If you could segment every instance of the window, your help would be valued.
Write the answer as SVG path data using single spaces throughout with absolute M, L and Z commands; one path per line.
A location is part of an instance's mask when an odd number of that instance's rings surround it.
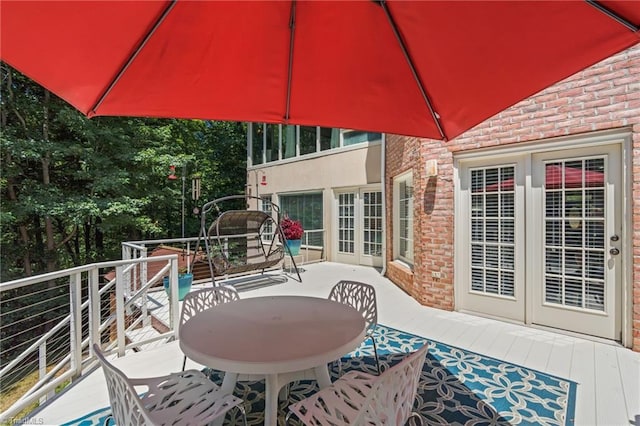
M 283 127 L 283 149 L 284 151 L 282 157 L 285 159 L 294 157 L 297 155 L 296 148 L 296 126 L 292 125 L 288 125 Z
M 394 259 L 399 259 L 412 265 L 413 263 L 413 204 L 413 184 L 412 173 L 409 172 L 394 179 L 394 233 L 393 237 L 394 249 Z
M 260 210 L 266 213 L 270 216 L 272 215 L 272 205 L 271 201 L 272 199 L 271 195 L 264 195 L 260 197 L 262 198 L 261 203 Z M 263 230 L 262 235 L 263 239 L 270 242 L 273 238 L 273 224 L 271 221 L 267 221 L 263 226 Z
M 265 158 L 266 162 L 270 162 L 278 160 L 279 143 L 280 125 L 266 124 L 265 141 Z
M 280 126 L 271 124 L 253 124 L 251 127 L 251 153 L 252 165 L 257 165 L 266 162 L 270 162 L 278 160 L 280 137 Z
M 348 129 L 326 128 L 314 126 L 281 125 L 277 124 L 249 123 L 249 140 L 248 147 L 251 151 L 251 165 L 255 165 L 302 156 L 368 142 L 377 142 L 381 140 L 381 133 L 368 132 Z
M 251 158 L 252 160 L 252 164 L 255 165 L 262 164 L 263 154 L 264 132 L 265 130 L 264 125 L 253 125 L 251 134 L 252 136 L 251 146 L 252 150 Z
M 340 146 L 340 130 L 335 128 L 320 128 L 320 147 L 321 151 L 337 148 Z
M 299 128 L 300 135 L 299 140 L 299 147 L 300 155 L 310 154 L 316 152 L 316 131 L 317 127 L 301 126 Z
M 343 130 L 343 145 L 348 146 L 369 141 L 377 140 L 381 140 L 381 133 L 376 133 L 368 132 L 353 130 Z
M 287 215 L 291 218 L 300 221 L 305 232 L 302 240 L 307 244 L 317 246 L 323 246 L 323 206 L 322 193 L 305 193 L 307 194 L 284 195 L 280 196 L 280 207 L 282 215 Z

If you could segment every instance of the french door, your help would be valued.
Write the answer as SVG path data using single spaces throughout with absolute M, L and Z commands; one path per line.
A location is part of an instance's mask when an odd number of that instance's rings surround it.
M 381 190 L 362 188 L 361 189 L 336 193 L 336 240 L 336 260 L 345 263 L 378 266 L 382 266 L 382 244 L 383 234 L 382 211 L 383 207 Z
M 456 275 L 464 277 L 458 293 L 459 304 L 462 309 L 487 314 L 521 322 L 525 322 L 525 270 L 522 266 L 525 261 L 525 253 L 524 188 L 521 184 L 524 180 L 525 159 L 514 157 L 497 163 L 491 160 L 475 162 L 462 170 L 459 216 L 456 225 L 464 242 L 460 246 L 456 260 Z
M 622 200 L 620 151 L 618 146 L 605 146 L 586 150 L 535 154 L 533 158 L 532 181 L 532 200 L 541 206 L 533 217 L 533 226 L 542 232 L 532 235 L 533 243 L 538 247 L 533 258 L 532 280 L 539 284 L 532 293 L 532 322 L 539 324 L 617 340 L 621 337 L 621 302 L 622 286 L 620 249 L 622 245 Z
M 459 210 L 455 225 L 463 231 L 457 233 L 456 266 L 458 301 L 460 309 L 617 340 L 621 337 L 621 312 L 622 277 L 621 272 L 622 222 L 621 153 L 619 145 L 602 145 L 588 148 L 519 154 L 498 161 L 490 159 L 470 161 L 460 168 Z

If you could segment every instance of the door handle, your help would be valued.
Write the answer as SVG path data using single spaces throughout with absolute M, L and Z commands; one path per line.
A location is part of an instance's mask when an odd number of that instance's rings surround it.
M 609 250 L 610 254 L 616 256 L 614 255 L 618 255 L 620 253 L 619 249 L 614 247 Z

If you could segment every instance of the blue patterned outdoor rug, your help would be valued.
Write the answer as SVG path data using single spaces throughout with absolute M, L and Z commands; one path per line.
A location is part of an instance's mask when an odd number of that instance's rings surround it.
M 576 383 L 571 381 L 433 341 L 379 324 L 376 330 L 379 356 L 383 369 L 393 365 L 428 341 L 429 349 L 423 370 L 415 403 L 416 411 L 422 414 L 424 425 L 572 425 L 575 409 Z M 244 399 L 249 425 L 262 425 L 264 420 L 264 381 L 239 382 L 234 393 Z M 372 347 L 369 342 L 342 359 L 343 371 L 357 369 L 375 374 L 375 364 Z M 289 400 L 280 403 L 280 413 L 283 418 L 289 404 L 301 400 L 318 390 L 315 381 L 293 382 L 290 387 Z M 66 425 L 75 426 L 103 425 L 109 413 L 109 408 L 93 412 Z M 231 426 L 243 424 L 240 414 L 235 410 L 227 414 L 224 424 Z M 210 377 L 220 385 L 223 374 L 211 370 Z M 331 371 L 333 381 L 338 377 L 337 364 Z M 297 424 L 293 417 L 290 424 Z

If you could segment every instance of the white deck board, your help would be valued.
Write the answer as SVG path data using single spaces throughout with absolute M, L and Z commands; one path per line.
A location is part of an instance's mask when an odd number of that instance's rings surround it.
M 595 383 L 596 366 L 594 356 L 595 342 L 585 341 L 576 342 L 573 353 L 571 369 L 569 378 L 577 382 L 576 411 L 576 424 L 581 425 L 593 425 L 597 424 L 596 407 L 596 396 L 597 389 Z
M 620 397 L 617 391 L 622 388 L 622 385 L 616 352 L 614 346 L 600 345 L 594 348 L 594 361 L 597 366 L 595 373 L 595 386 L 600 395 L 596 400 L 596 418 L 598 424 L 624 425 L 627 421 L 627 417 L 625 399 Z
M 570 375 L 572 361 L 574 348 L 574 340 L 571 338 L 567 338 L 564 336 L 557 336 L 554 340 L 549 356 L 546 367 L 543 370 L 555 376 L 568 378 Z
M 518 364 L 577 382 L 575 425 L 617 425 L 640 424 L 640 354 L 613 345 L 457 312 L 448 312 L 422 306 L 372 268 L 328 263 L 304 265 L 302 284 L 291 279 L 285 283 L 239 292 L 242 298 L 272 295 L 303 295 L 326 298 L 332 286 L 340 279 L 348 279 L 370 283 L 376 288 L 380 323 L 392 327 L 485 355 Z M 83 379 L 35 416 L 46 424 L 60 424 L 109 405 L 102 371 L 98 370 Z M 126 373 L 136 377 L 161 375 L 180 370 L 183 356 L 176 342 L 172 342 L 160 348 L 125 356 L 113 362 Z M 187 368 L 202 368 L 188 361 Z
M 626 349 L 622 348 L 616 348 L 616 354 L 618 359 L 619 371 L 626 400 L 626 408 L 629 423 L 634 422 L 635 425 L 640 425 L 640 357 Z

